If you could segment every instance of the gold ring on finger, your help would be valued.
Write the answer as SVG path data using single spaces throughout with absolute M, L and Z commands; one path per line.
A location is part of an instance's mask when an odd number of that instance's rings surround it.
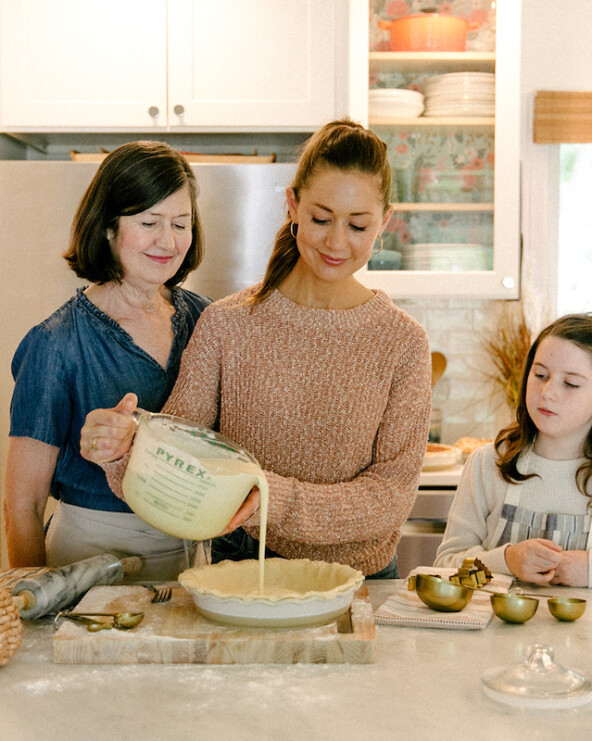
M 95 436 L 92 440 L 91 445 L 91 449 L 93 450 L 97 450 L 96 442 L 97 438 Z

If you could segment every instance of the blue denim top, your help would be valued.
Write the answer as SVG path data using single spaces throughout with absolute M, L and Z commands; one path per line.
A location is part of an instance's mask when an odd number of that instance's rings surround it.
M 170 394 L 178 374 L 181 357 L 199 317 L 211 300 L 181 288 L 172 288 L 172 299 L 175 310 L 172 321 L 174 339 L 166 369 L 137 345 L 125 330 L 88 300 L 82 289 L 47 319 L 30 330 L 18 347 L 12 362 L 12 373 L 15 383 L 11 406 L 10 436 L 29 437 L 60 448 L 58 459 L 51 486 L 51 494 L 66 503 L 93 509 L 130 513 L 129 507 L 112 493 L 101 468 L 79 456 L 80 432 L 88 412 L 96 408 L 109 408 L 115 406 L 125 393 L 132 391 L 138 395 L 140 407 L 150 411 L 159 411 Z

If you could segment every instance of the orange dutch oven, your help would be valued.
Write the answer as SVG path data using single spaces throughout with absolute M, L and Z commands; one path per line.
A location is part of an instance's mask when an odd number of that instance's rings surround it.
M 424 13 L 420 14 L 404 16 L 390 21 L 379 20 L 378 24 L 380 28 L 390 31 L 390 47 L 392 51 L 465 51 L 467 33 L 470 23 L 464 18 L 447 14 L 431 13 Z

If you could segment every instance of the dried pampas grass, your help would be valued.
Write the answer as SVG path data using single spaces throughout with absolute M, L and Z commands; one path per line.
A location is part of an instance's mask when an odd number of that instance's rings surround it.
M 524 363 L 534 338 L 526 318 L 523 304 L 519 301 L 504 302 L 500 318 L 495 328 L 482 338 L 482 348 L 491 360 L 493 367 L 493 371 L 484 371 L 484 375 L 493 382 L 495 388 L 502 392 L 510 409 L 515 410 L 518 404 Z

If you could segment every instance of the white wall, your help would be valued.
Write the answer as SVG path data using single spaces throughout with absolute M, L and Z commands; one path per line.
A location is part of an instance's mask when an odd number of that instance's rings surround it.
M 555 0 L 522 0 L 522 65 L 521 74 L 523 131 L 522 136 L 522 163 L 524 263 L 524 288 L 534 296 L 556 297 L 558 230 L 559 146 L 535 144 L 532 139 L 534 103 L 536 90 L 592 90 L 592 65 L 590 61 L 590 39 L 592 35 L 592 0 L 571 0 L 559 3 Z
M 92 165 L 73 163 L 3 162 L 0 171 L 0 248 L 1 271 L 0 276 L 0 376 L 3 381 L 0 387 L 0 503 L 4 487 L 4 471 L 8 440 L 9 407 L 13 384 L 10 368 L 11 359 L 19 342 L 30 328 L 45 318 L 70 297 L 82 282 L 75 276 L 61 256 L 67 247 L 69 235 L 62 225 L 71 223 L 77 205 L 96 168 Z M 56 168 L 70 168 L 71 188 L 57 192 L 52 174 Z M 3 567 L 7 567 L 4 532 L 0 516 L 0 556 Z M 26 178 L 26 188 L 22 175 L 22 167 L 30 168 L 31 176 Z M 39 233 L 45 233 L 44 243 L 39 243 Z

